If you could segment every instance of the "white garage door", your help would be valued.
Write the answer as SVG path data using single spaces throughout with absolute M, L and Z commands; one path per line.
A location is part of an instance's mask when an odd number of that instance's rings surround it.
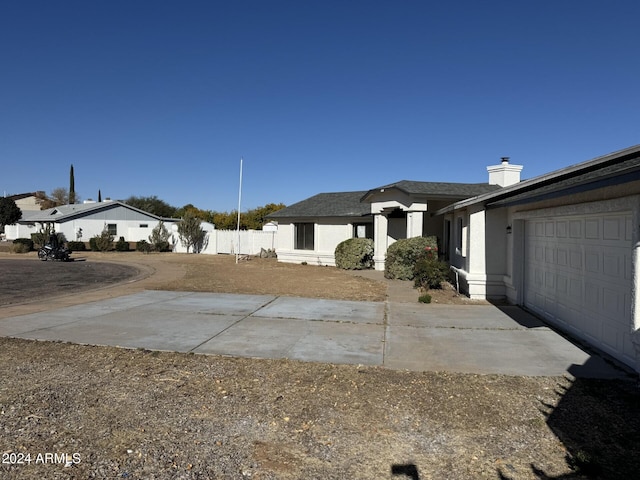
M 632 225 L 630 212 L 624 213 L 543 218 L 527 221 L 525 225 L 525 249 L 524 300 L 525 306 L 562 329 L 585 340 L 625 363 L 634 366 L 635 353 L 630 337 L 631 325 Z

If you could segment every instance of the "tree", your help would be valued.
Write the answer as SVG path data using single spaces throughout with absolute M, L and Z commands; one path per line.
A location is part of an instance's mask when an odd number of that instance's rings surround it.
M 131 196 L 123 202 L 131 206 L 155 215 L 166 218 L 173 218 L 176 214 L 176 208 L 170 205 L 156 196 L 149 196 L 145 197 Z
M 22 212 L 13 199 L 5 197 L 1 197 L 0 200 L 0 231 L 4 232 L 5 225 L 11 225 L 16 223 L 22 216 Z
M 160 221 L 157 226 L 153 229 L 151 234 L 148 238 L 152 249 L 159 252 L 168 251 L 170 250 L 170 244 L 169 239 L 171 235 L 170 233 L 164 224 L 164 222 Z
M 193 249 L 193 253 L 199 253 L 204 246 L 204 242 L 206 233 L 201 227 L 201 220 L 191 213 L 193 212 L 187 211 L 184 216 L 178 224 L 178 231 L 179 237 L 182 243 L 186 248 L 188 254 L 191 247 Z
M 74 169 L 73 164 L 71 164 L 70 171 L 70 176 L 69 197 L 69 204 L 75 204 L 76 202 L 75 186 L 74 173 Z
M 91 237 L 89 242 L 90 244 L 91 250 L 105 252 L 112 249 L 114 237 L 111 233 L 110 235 L 107 225 L 105 225 L 101 233 L 101 234 Z
M 65 187 L 59 187 L 52 190 L 49 196 L 53 205 L 53 207 L 61 205 L 65 205 L 69 203 L 69 193 Z
M 273 212 L 283 209 L 285 205 L 281 203 L 270 203 L 264 206 L 249 210 L 241 214 L 240 219 L 240 229 L 244 230 L 248 229 L 261 230 L 263 226 L 267 221 L 266 217 Z M 237 210 L 229 212 L 210 212 L 211 221 L 218 230 L 235 230 L 237 227 Z
M 247 229 L 261 230 L 264 224 L 267 223 L 267 216 L 272 213 L 285 208 L 285 205 L 281 203 L 277 204 L 273 203 L 268 203 L 270 204 L 247 211 L 244 215 L 244 222 L 243 222 Z

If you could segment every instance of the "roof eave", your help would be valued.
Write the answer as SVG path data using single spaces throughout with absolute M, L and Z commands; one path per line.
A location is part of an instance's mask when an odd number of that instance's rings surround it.
M 435 212 L 436 215 L 450 213 L 456 210 L 465 208 L 483 202 L 485 206 L 490 200 L 500 200 L 517 193 L 523 193 L 562 179 L 569 178 L 588 171 L 596 170 L 611 162 L 621 161 L 627 158 L 640 153 L 640 144 L 626 149 L 625 149 L 602 156 L 542 175 L 510 186 L 504 187 L 497 191 L 476 196 L 453 204 L 443 208 Z

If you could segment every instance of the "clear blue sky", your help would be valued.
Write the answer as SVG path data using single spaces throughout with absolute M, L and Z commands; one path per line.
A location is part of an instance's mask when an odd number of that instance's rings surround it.
M 640 4 L 637 0 L 439 1 L 300 1 L 138 1 L 23 1 L 0 2 L 0 195 L 68 187 L 70 165 L 74 164 L 76 192 L 84 199 L 102 197 L 157 196 L 178 208 L 190 202 L 202 209 L 229 211 L 237 207 L 239 159 L 244 156 L 243 210 L 273 202 L 293 203 L 320 192 L 364 190 L 399 180 L 486 182 L 486 166 L 498 163 L 501 156 L 510 156 L 512 163 L 524 165 L 523 178 L 529 178 L 640 143 Z

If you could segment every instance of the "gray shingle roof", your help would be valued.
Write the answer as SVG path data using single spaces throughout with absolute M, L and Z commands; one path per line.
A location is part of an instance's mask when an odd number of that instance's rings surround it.
M 549 195 L 563 191 L 569 192 L 578 186 L 623 176 L 627 179 L 636 179 L 632 175 L 638 176 L 638 158 L 640 154 L 640 144 L 622 150 L 545 174 L 504 188 L 499 191 L 483 194 L 455 203 L 437 211 L 436 214 L 441 214 L 479 203 L 486 205 L 503 205 L 528 201 L 532 201 L 542 195 Z
M 577 191 L 588 189 L 587 185 L 592 185 L 594 188 L 607 182 L 609 179 L 626 177 L 626 181 L 640 180 L 640 156 L 628 159 L 618 163 L 604 166 L 596 170 L 586 172 L 572 176 L 547 184 L 542 183 L 537 188 L 517 194 L 513 194 L 503 199 L 492 202 L 487 202 L 487 205 L 500 206 L 531 202 L 540 199 L 564 195 Z
M 383 189 L 396 189 L 411 195 L 427 195 L 442 198 L 447 198 L 458 199 L 467 198 L 494 191 L 502 188 L 496 185 L 490 185 L 487 183 L 460 183 L 438 182 L 429 182 L 402 180 L 370 190 L 363 195 L 363 201 Z
M 148 216 L 162 221 L 162 217 L 146 212 L 119 201 L 108 201 L 108 202 L 62 205 L 48 209 L 39 211 L 24 211 L 19 223 L 42 222 L 60 222 L 75 217 L 80 217 L 95 211 L 113 208 L 120 206 L 139 212 Z
M 292 205 L 267 216 L 276 219 L 281 218 L 304 217 L 345 217 L 343 216 L 354 217 L 363 216 L 369 214 L 371 208 L 369 204 L 360 201 L 366 191 L 357 191 L 355 192 L 347 192 L 321 193 Z

